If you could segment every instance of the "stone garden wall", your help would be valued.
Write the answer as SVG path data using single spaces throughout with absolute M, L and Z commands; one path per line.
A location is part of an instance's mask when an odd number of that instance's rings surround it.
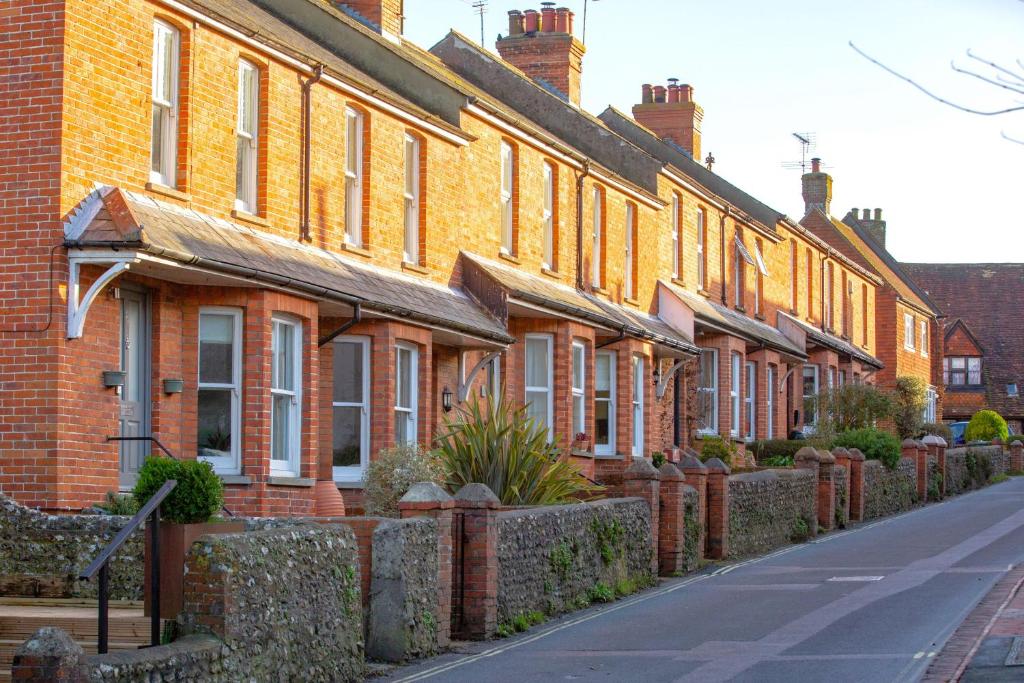
M 735 558 L 764 553 L 797 540 L 802 540 L 810 530 L 816 527 L 817 481 L 813 472 L 802 470 L 783 470 L 779 469 L 740 474 L 729 476 L 729 558 Z
M 917 488 L 917 475 L 915 462 L 909 458 L 902 458 L 895 470 L 889 470 L 878 460 L 865 460 L 864 465 L 864 519 L 871 519 L 899 513 L 910 509 L 918 503 Z
M 694 487 L 686 485 L 684 489 L 684 523 L 685 527 L 684 546 L 684 557 L 685 571 L 694 571 L 699 568 L 702 555 L 701 542 L 701 521 L 706 511 L 700 509 L 700 494 Z
M 27 508 L 0 493 L 0 595 L 29 597 L 94 598 L 97 592 L 96 582 L 79 582 L 76 577 L 131 518 L 105 515 L 51 515 Z M 144 536 L 137 531 L 127 541 L 110 563 L 111 599 L 142 600 Z
M 650 584 L 654 579 L 651 566 L 653 549 L 650 510 L 642 499 L 626 498 L 571 505 L 512 510 L 499 513 L 497 535 L 498 581 L 498 623 L 505 624 L 538 613 L 551 615 L 585 606 L 594 600 L 610 599 L 615 593 L 624 594 Z
M 946 452 L 946 470 L 945 481 L 947 494 L 957 494 L 984 486 L 992 476 L 1006 473 L 1008 469 L 1008 455 L 1004 453 L 1000 446 L 975 446 L 949 449 Z

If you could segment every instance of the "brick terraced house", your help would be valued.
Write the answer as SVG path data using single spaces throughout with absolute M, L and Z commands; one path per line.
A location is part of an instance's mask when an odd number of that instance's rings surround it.
M 1016 315 L 1016 296 L 1024 286 L 1024 264 L 920 264 L 902 263 L 902 267 L 937 304 L 946 316 L 943 337 L 943 382 L 945 390 L 941 418 L 947 421 L 968 420 L 978 410 L 991 409 L 1003 416 L 1016 434 L 1024 433 L 1024 399 L 1020 394 L 1024 387 L 1024 331 Z
M 891 361 L 891 320 L 875 312 L 887 275 L 863 256 L 774 211 L 699 164 L 701 111 L 688 85 L 644 86 L 632 119 L 612 109 L 595 118 L 578 106 L 583 53 L 567 8 L 509 13 L 510 34 L 498 42 L 499 58 L 452 32 L 428 52 L 404 40 L 401 0 L 14 0 L 0 17 L 0 215 L 4 227 L 0 255 L 0 489 L 24 504 L 51 510 L 79 509 L 132 482 L 151 444 L 108 437 L 153 437 L 177 455 L 207 459 L 224 479 L 231 509 L 253 515 L 314 514 L 343 500 L 349 511 L 361 508 L 365 468 L 377 452 L 396 443 L 431 443 L 449 406 L 500 390 L 522 404 L 567 447 L 579 431 L 591 436 L 589 447 L 571 452 L 586 473 L 612 484 L 633 458 L 698 443 L 708 433 L 735 440 L 777 437 L 814 421 L 803 401 L 827 383 L 870 381 Z M 900 304 L 925 318 L 927 307 Z
M 937 422 L 942 414 L 942 369 L 941 312 L 928 295 L 903 269 L 885 248 L 886 223 L 882 218 L 881 209 L 865 210 L 860 216 L 855 208 L 840 220 L 831 214 L 832 177 L 821 170 L 820 159 L 813 159 L 811 173 L 803 174 L 802 185 L 806 213 L 801 223 L 811 231 L 881 279 L 883 284 L 877 290 L 874 310 L 878 357 L 885 365 L 877 374 L 876 384 L 889 390 L 895 387 L 897 378 L 906 376 L 920 378 L 926 385 L 925 422 Z M 826 265 L 822 267 L 822 276 L 831 281 L 828 287 L 838 287 L 849 296 L 852 283 L 839 280 Z M 826 316 L 827 328 L 834 329 L 831 319 Z

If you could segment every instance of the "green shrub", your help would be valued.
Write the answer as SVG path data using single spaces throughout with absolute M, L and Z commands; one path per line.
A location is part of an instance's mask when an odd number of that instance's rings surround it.
M 932 435 L 940 437 L 944 439 L 951 447 L 953 443 L 953 436 L 951 428 L 946 423 L 923 423 L 918 438 L 922 438 L 927 435 Z
M 139 505 L 144 505 L 160 488 L 168 480 L 177 480 L 177 485 L 161 505 L 161 513 L 166 520 L 175 523 L 186 524 L 207 522 L 223 506 L 223 484 L 208 462 L 197 460 L 177 460 L 166 457 L 148 457 L 140 470 L 133 494 Z
M 801 517 L 798 517 L 793 520 L 790 538 L 791 542 L 797 543 L 801 543 L 805 541 L 809 538 L 810 530 L 809 526 L 806 520 Z
M 919 433 L 923 424 L 923 416 L 926 399 L 926 383 L 919 378 L 908 376 L 897 377 L 895 390 L 893 394 L 893 412 L 892 416 L 899 439 L 912 438 Z
M 885 392 L 870 384 L 854 384 L 850 383 L 826 389 L 817 396 L 818 416 L 816 427 L 816 434 L 831 435 L 872 426 L 879 421 L 892 417 L 895 406 L 893 398 Z
M 880 460 L 888 469 L 892 470 L 896 468 L 900 460 L 901 454 L 900 441 L 890 433 L 872 428 L 866 428 L 846 432 L 837 436 L 834 441 L 834 446 L 848 448 L 857 448 L 862 452 L 866 459 Z
M 702 462 L 706 462 L 713 458 L 718 458 L 728 465 L 732 465 L 732 460 L 735 450 L 730 442 L 718 436 L 704 436 L 701 441 L 701 449 L 699 457 Z
M 756 440 L 747 444 L 747 451 L 753 455 L 758 465 L 771 466 L 780 466 L 768 464 L 768 461 L 779 462 L 780 458 L 788 458 L 790 465 L 796 452 L 809 444 L 807 440 L 791 440 L 776 439 L 772 440 Z
M 615 601 L 615 593 L 613 589 L 605 583 L 598 582 L 589 590 L 588 597 L 590 602 L 603 602 L 605 603 Z
M 660 468 L 666 461 L 665 453 L 658 451 L 652 453 L 652 463 L 655 468 Z
M 1000 438 L 1004 443 L 1008 438 L 1008 426 L 1004 419 L 997 413 L 991 410 L 983 410 L 976 413 L 969 422 L 965 431 L 965 440 L 969 443 L 973 441 L 991 441 L 996 438 Z
M 127 494 L 119 494 L 109 490 L 106 494 L 104 502 L 93 506 L 105 514 L 127 516 L 132 516 L 138 512 L 139 504 L 133 495 Z
M 525 406 L 516 406 L 501 397 L 492 402 L 474 398 L 467 408 L 460 408 L 455 416 L 446 420 L 445 432 L 438 437 L 438 453 L 445 467 L 447 488 L 454 492 L 466 484 L 475 482 L 486 484 L 505 505 L 550 505 L 578 501 L 589 497 L 601 488 L 585 480 L 576 467 L 563 459 L 548 431 L 529 417 Z
M 399 517 L 398 502 L 413 485 L 419 482 L 432 482 L 443 486 L 445 479 L 445 470 L 439 458 L 434 453 L 425 451 L 417 444 L 404 444 L 380 450 L 368 467 L 364 494 L 366 514 L 390 517 Z

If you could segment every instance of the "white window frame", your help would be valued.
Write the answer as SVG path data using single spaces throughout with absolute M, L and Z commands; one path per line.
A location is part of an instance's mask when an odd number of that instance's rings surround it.
M 802 407 L 804 415 L 804 433 L 813 433 L 818 420 L 819 407 L 816 400 L 814 403 L 814 422 L 807 422 L 807 404 L 809 399 L 817 396 L 820 391 L 820 369 L 818 365 L 814 364 L 805 364 L 801 372 L 801 385 Z M 813 370 L 813 395 L 803 394 L 805 373 L 807 369 Z
M 573 435 L 586 432 L 586 402 L 585 398 L 586 376 L 586 347 L 582 342 L 574 341 L 571 348 L 572 355 L 571 362 L 572 423 Z M 577 385 L 577 374 L 580 382 Z
M 745 433 L 745 440 L 749 442 L 754 440 L 756 436 L 756 404 L 757 382 L 757 363 L 753 361 L 746 361 L 745 365 L 746 377 L 746 391 L 744 395 L 745 413 L 747 421 L 747 425 Z
M 697 212 L 697 242 L 696 246 L 697 268 L 697 281 L 698 289 L 703 290 L 707 290 L 706 255 L 706 212 L 704 208 L 699 208 Z
M 600 288 L 602 284 L 601 276 L 603 256 L 602 244 L 603 218 L 603 194 L 600 188 L 595 187 L 593 195 L 593 222 L 592 245 L 591 281 L 594 288 Z
M 921 320 L 919 325 L 920 331 L 919 335 L 921 356 L 926 358 L 929 356 L 928 349 L 928 320 Z
M 731 407 L 730 416 L 730 436 L 735 437 L 739 437 L 740 433 L 741 411 L 742 378 L 743 364 L 743 360 L 740 353 L 733 351 L 730 357 L 730 403 Z
M 625 256 L 624 279 L 624 294 L 626 299 L 633 299 L 636 295 L 634 288 L 633 280 L 634 270 L 633 265 L 635 208 L 631 203 L 627 203 L 625 214 Z
M 394 386 L 394 416 L 397 431 L 397 420 L 404 419 L 407 423 L 407 439 L 406 444 L 418 443 L 419 362 L 419 349 L 417 345 L 406 342 L 395 343 L 394 364 L 395 379 Z M 406 406 L 400 405 L 402 375 L 401 370 L 403 353 L 408 353 L 409 379 L 411 383 L 409 389 L 410 405 Z M 399 443 L 396 435 L 395 444 Z
M 500 179 L 501 236 L 501 245 L 500 250 L 502 254 L 511 255 L 514 251 L 514 200 L 515 160 L 511 144 L 506 141 L 502 140 L 500 144 L 500 164 L 501 168 Z
M 554 234 L 555 230 L 554 219 L 555 185 L 555 173 L 554 168 L 550 162 L 545 161 L 543 165 L 543 202 L 542 219 L 544 232 L 543 239 L 543 267 L 550 270 L 554 270 Z
M 237 178 L 234 208 L 238 211 L 250 214 L 257 214 L 257 184 L 259 163 L 258 152 L 259 137 L 260 69 L 256 64 L 241 58 L 238 67 L 238 104 L 236 133 L 241 154 L 235 161 L 240 166 L 236 170 Z M 252 75 L 247 88 L 247 75 Z
M 633 457 L 644 457 L 644 391 L 645 385 L 644 356 L 634 355 L 632 359 L 632 426 L 631 453 Z
M 279 338 L 278 330 L 288 327 L 293 330 L 294 336 L 292 366 L 294 390 L 279 389 L 273 386 L 273 371 L 271 385 L 271 474 L 275 476 L 283 476 L 298 477 L 300 473 L 300 462 L 302 419 L 302 386 L 303 376 L 302 371 L 303 337 L 302 323 L 294 318 L 276 315 L 272 317 L 272 337 L 271 364 L 276 362 L 277 350 L 275 343 Z M 287 459 L 274 460 L 272 451 L 274 442 L 273 397 L 282 395 L 291 397 L 288 417 L 289 425 L 288 455 Z
M 672 199 L 671 219 L 672 223 L 671 229 L 672 247 L 672 279 L 679 279 L 680 275 L 680 253 L 679 249 L 680 229 L 681 203 L 679 195 L 673 192 Z
M 904 313 L 904 349 L 911 352 L 915 351 L 915 334 L 916 328 L 913 314 L 908 313 Z
M 177 188 L 178 105 L 179 99 L 180 41 L 180 31 L 169 23 L 156 19 L 154 25 L 152 64 L 152 102 L 154 120 L 158 115 L 161 121 L 160 130 L 162 134 L 161 140 L 151 140 L 151 151 L 160 149 L 160 168 L 153 168 L 156 160 L 151 158 L 150 182 L 172 188 Z M 170 46 L 164 41 L 170 37 Z
M 596 455 L 614 455 L 616 451 L 616 428 L 617 416 L 616 412 L 617 402 L 616 388 L 617 356 L 616 351 L 598 351 L 594 356 L 599 357 L 604 356 L 608 358 L 609 386 L 609 398 L 605 399 L 596 397 L 598 364 L 595 357 L 595 404 L 599 402 L 607 403 L 609 419 L 608 444 L 599 444 L 597 440 L 596 429 L 594 437 L 594 451 Z
M 766 369 L 766 430 L 765 439 L 774 439 L 775 422 L 776 418 L 775 412 L 776 374 L 775 365 L 769 364 Z
M 529 402 L 529 394 L 544 393 L 546 402 L 545 418 L 546 422 L 544 426 L 549 430 L 549 435 L 553 437 L 554 427 L 553 404 L 553 367 L 554 363 L 553 350 L 553 337 L 549 334 L 526 334 L 525 340 L 542 340 L 545 344 L 545 351 L 547 362 L 547 369 L 546 386 L 530 385 L 525 382 L 530 364 L 529 353 L 529 345 L 524 343 L 524 364 L 523 368 L 524 388 L 524 399 Z
M 360 408 L 360 466 L 332 466 L 334 481 L 346 482 L 363 481 L 369 462 L 371 421 L 370 416 L 371 405 L 370 398 L 371 345 L 369 337 L 361 336 L 339 336 L 331 343 L 336 345 L 345 344 L 355 344 L 361 346 L 362 364 L 362 402 L 333 401 L 333 383 L 332 387 L 332 408 Z
M 405 172 L 403 197 L 404 203 L 404 250 L 403 257 L 405 262 L 415 265 L 420 265 L 420 171 L 422 150 L 420 140 L 415 136 L 406 132 L 404 139 Z
M 719 431 L 719 384 L 718 349 L 702 348 L 701 353 L 702 358 L 706 353 L 711 357 L 711 370 L 709 374 L 710 386 L 703 386 L 703 357 L 701 361 L 701 367 L 697 390 L 699 394 L 711 394 L 711 415 L 708 421 L 711 427 L 698 427 L 698 435 L 717 435 Z M 705 402 L 702 398 L 701 405 Z
M 345 243 L 360 249 L 363 245 L 362 218 L 363 200 L 364 138 L 364 113 L 348 106 L 345 110 L 346 132 L 345 176 Z
M 830 330 L 834 329 L 833 308 L 833 266 L 831 261 L 826 261 L 823 266 L 822 281 L 822 293 L 824 308 L 824 325 L 826 329 Z
M 199 311 L 197 345 L 197 362 L 196 366 L 198 390 L 208 389 L 231 390 L 231 444 L 228 456 L 216 456 L 200 455 L 199 459 L 210 463 L 216 472 L 224 474 L 239 474 L 241 470 L 241 445 L 242 441 L 241 418 L 242 384 L 242 352 L 243 338 L 242 311 L 236 308 L 224 307 L 201 307 Z M 205 315 L 227 316 L 232 318 L 232 331 L 233 337 L 231 383 L 221 383 L 203 382 L 201 378 L 202 328 L 202 320 Z

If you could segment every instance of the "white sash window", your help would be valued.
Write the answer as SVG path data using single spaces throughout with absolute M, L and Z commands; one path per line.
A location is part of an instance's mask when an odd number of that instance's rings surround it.
M 152 129 L 150 182 L 169 187 L 176 187 L 178 82 L 180 39 L 178 30 L 165 22 L 157 20 L 154 24 L 152 71 Z

